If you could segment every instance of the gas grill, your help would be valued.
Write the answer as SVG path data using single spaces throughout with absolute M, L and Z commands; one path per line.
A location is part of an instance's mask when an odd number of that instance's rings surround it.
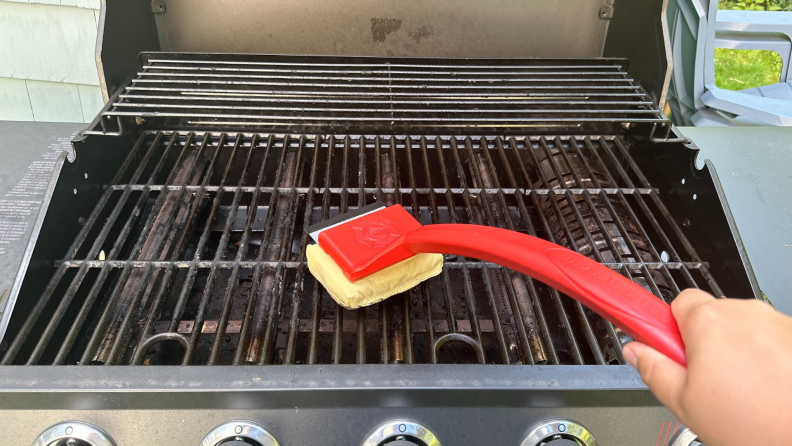
M 650 395 L 621 355 L 628 335 L 577 302 L 528 276 L 476 259 L 447 256 L 442 274 L 374 306 L 351 311 L 339 307 L 305 267 L 306 226 L 376 201 L 403 205 L 420 223 L 473 223 L 524 232 L 573 249 L 617 271 L 669 303 L 683 288 L 698 287 L 721 297 L 757 298 L 758 289 L 712 167 L 696 170 L 693 142 L 678 136 L 664 114 L 665 52 L 627 60 L 637 52 L 609 40 L 642 22 L 660 25 L 659 3 L 619 20 L 611 1 L 600 8 L 596 21 L 616 20 L 593 58 L 536 58 L 439 58 L 144 52 L 122 83 L 111 58 L 100 44 L 106 87 L 115 92 L 94 122 L 74 140 L 75 160 L 60 160 L 0 328 L 3 381 L 0 397 L 5 407 L 36 410 L 41 417 L 18 435 L 47 430 L 39 445 L 72 439 L 91 445 L 160 443 L 217 445 L 236 440 L 250 445 L 299 444 L 525 444 L 647 444 L 670 438 L 681 426 Z M 398 31 L 400 24 L 371 20 L 374 42 Z M 109 13 L 120 21 L 121 5 L 104 8 L 105 43 L 121 31 L 108 28 Z M 165 2 L 150 6 L 162 21 Z

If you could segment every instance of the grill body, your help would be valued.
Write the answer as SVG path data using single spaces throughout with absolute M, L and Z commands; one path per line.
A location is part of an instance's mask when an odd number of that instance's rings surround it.
M 665 53 L 622 37 L 629 31 L 661 43 L 660 2 L 643 2 L 641 7 L 605 2 L 593 19 L 586 8 L 558 21 L 582 19 L 583 35 L 533 29 L 537 50 L 514 44 L 497 50 L 484 40 L 476 55 L 524 57 L 495 59 L 369 57 L 388 51 L 407 56 L 425 55 L 407 42 L 391 41 L 397 22 L 370 21 L 375 41 L 382 33 L 387 40 L 335 51 L 348 57 L 231 54 L 230 41 L 199 36 L 193 26 L 202 20 L 176 1 L 162 7 L 182 15 L 170 44 L 164 36 L 164 16 L 136 20 L 139 33 L 121 45 L 122 19 L 142 13 L 135 2 L 107 4 L 101 19 L 106 31 L 99 53 L 109 101 L 95 121 L 74 142 L 76 160 L 61 158 L 11 297 L 15 311 L 2 320 L 0 402 L 9 412 L 1 427 L 24 439 L 56 422 L 76 417 L 100 426 L 125 445 L 168 441 L 194 445 L 213 427 L 231 419 L 252 419 L 267 425 L 284 444 L 360 444 L 373 427 L 391 418 L 412 417 L 430 425 L 444 444 L 517 444 L 533 424 L 558 415 L 579 420 L 604 444 L 659 443 L 679 426 L 624 363 L 620 348 L 629 338 L 619 329 L 556 290 L 513 271 L 473 259 L 447 257 L 443 274 L 373 307 L 351 311 L 340 309 L 310 274 L 304 260 L 308 225 L 378 200 L 401 204 L 423 223 L 474 223 L 521 231 L 566 246 L 620 272 L 668 303 L 683 288 L 694 287 L 735 298 L 758 298 L 758 289 L 712 167 L 695 168 L 696 146 L 677 136 L 662 113 Z M 317 55 L 327 43 L 313 35 L 281 48 Z M 126 53 L 160 49 L 225 51 L 215 54 L 146 52 L 133 64 Z M 461 55 L 444 40 L 428 50 L 433 55 Z M 570 55 L 548 44 L 563 35 Z M 170 431 L 140 428 L 163 419 Z M 585 58 L 539 59 L 541 52 Z M 485 26 L 470 31 L 481 40 Z M 258 51 L 273 42 L 257 39 Z
M 71 201 L 80 200 L 86 208 L 56 220 L 79 224 L 55 237 L 43 229 L 50 260 L 32 261 L 41 271 L 28 274 L 11 298 L 22 302 L 10 324 L 3 364 L 171 364 L 194 365 L 390 363 L 569 364 L 624 364 L 620 349 L 627 335 L 576 302 L 527 277 L 474 259 L 447 257 L 444 273 L 413 289 L 373 307 L 350 312 L 339 308 L 306 269 L 304 252 L 309 238 L 303 227 L 378 200 L 402 205 L 422 223 L 468 223 L 496 226 L 531 234 L 569 247 L 624 274 L 667 302 L 686 287 L 699 287 L 718 295 L 751 296 L 750 276 L 725 273 L 724 256 L 702 256 L 671 206 L 675 198 L 650 182 L 652 151 L 681 144 L 670 137 L 670 125 L 626 70 L 624 60 L 454 60 L 291 58 L 285 57 L 147 54 L 144 70 L 109 102 L 92 130 L 86 131 L 70 169 L 83 170 L 83 181 L 99 175 L 100 181 L 72 189 Z M 122 146 L 97 157 L 80 147 L 102 146 L 108 141 Z M 112 155 L 100 173 L 83 165 Z M 248 131 L 254 127 L 281 127 L 284 133 Z M 563 128 L 568 134 L 545 134 Z

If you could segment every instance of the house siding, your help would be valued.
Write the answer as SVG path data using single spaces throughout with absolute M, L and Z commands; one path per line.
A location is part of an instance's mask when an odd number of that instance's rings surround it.
M 103 105 L 94 55 L 100 4 L 98 0 L 34 0 L 30 1 L 0 1 L 0 82 L 0 119 L 7 120 L 65 122 L 91 122 Z

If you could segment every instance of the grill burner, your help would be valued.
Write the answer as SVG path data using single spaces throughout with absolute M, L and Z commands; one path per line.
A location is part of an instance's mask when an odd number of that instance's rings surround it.
M 542 208 L 549 221 L 555 241 L 600 262 L 635 262 L 637 257 L 646 262 L 660 261 L 661 257 L 635 222 L 635 218 L 630 212 L 623 193 L 617 192 L 617 201 L 603 201 L 600 196 L 565 194 L 558 198 L 554 195 L 549 195 L 542 200 Z M 556 141 L 556 148 L 550 150 L 545 147 L 545 156 L 539 163 L 541 181 L 534 184 L 534 188 L 548 187 L 552 189 L 573 188 L 599 188 L 616 189 L 614 178 L 595 167 L 599 164 L 590 158 L 597 153 L 592 150 L 587 158 L 578 155 L 579 151 L 571 150 L 560 141 Z M 666 280 L 667 269 L 649 270 L 642 269 L 631 278 L 643 287 L 668 301 L 672 300 L 679 291 L 671 288 Z M 586 230 L 580 225 L 580 221 L 584 222 Z M 558 221 L 560 215 L 565 224 Z M 608 232 L 603 232 L 600 228 L 606 228 Z M 548 161 L 551 156 L 554 162 Z
M 555 290 L 515 272 L 472 259 L 447 257 L 443 274 L 373 307 L 350 311 L 338 307 L 306 269 L 304 254 L 309 237 L 302 229 L 314 222 L 378 200 L 401 204 L 423 223 L 472 223 L 506 227 L 567 245 L 619 271 L 664 298 L 693 285 L 721 295 L 720 289 L 638 167 L 620 136 L 358 136 L 152 131 L 143 133 L 91 214 L 38 301 L 11 342 L 2 363 L 55 364 L 248 364 L 404 363 L 595 364 L 622 363 L 619 330 Z

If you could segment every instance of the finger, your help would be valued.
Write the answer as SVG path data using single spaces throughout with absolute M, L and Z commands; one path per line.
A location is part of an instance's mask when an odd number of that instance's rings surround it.
M 650 347 L 638 342 L 631 342 L 625 346 L 623 351 L 625 359 L 638 370 L 642 379 L 660 401 L 674 413 L 678 415 L 680 397 L 686 381 L 687 370 L 669 358 Z
M 697 307 L 715 300 L 714 296 L 706 292 L 696 289 L 686 289 L 681 292 L 671 304 L 672 313 L 679 326 L 682 330 L 686 327 L 692 310 Z

